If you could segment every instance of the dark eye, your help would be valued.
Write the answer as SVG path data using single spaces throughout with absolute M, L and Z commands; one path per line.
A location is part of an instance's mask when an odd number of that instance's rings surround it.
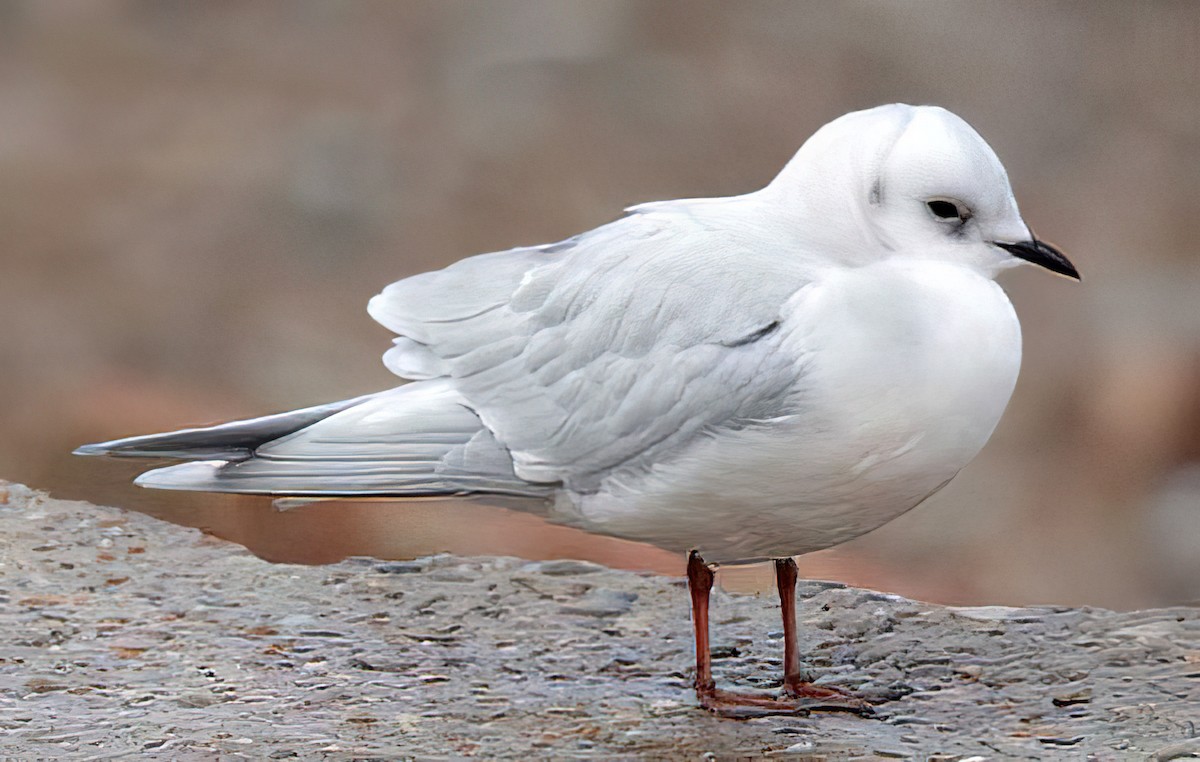
M 927 201 L 927 206 L 932 213 L 938 218 L 947 220 L 956 219 L 965 222 L 970 216 L 969 212 L 952 201 L 938 199 Z

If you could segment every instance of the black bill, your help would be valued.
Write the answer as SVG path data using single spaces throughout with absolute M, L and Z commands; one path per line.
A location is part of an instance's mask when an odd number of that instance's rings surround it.
M 1081 276 L 1073 264 L 1056 248 L 1044 242 L 1035 239 L 1031 240 L 1012 243 L 994 241 L 995 245 L 1007 251 L 1017 257 L 1061 275 L 1081 281 Z

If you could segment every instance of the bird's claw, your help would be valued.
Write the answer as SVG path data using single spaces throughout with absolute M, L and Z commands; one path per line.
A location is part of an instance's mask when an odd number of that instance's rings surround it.
M 791 684 L 779 695 L 725 691 L 714 687 L 697 688 L 697 695 L 701 707 L 721 717 L 736 719 L 748 719 L 779 715 L 805 716 L 815 711 L 846 712 L 868 717 L 874 714 L 873 706 L 864 701 L 839 690 L 807 683 Z

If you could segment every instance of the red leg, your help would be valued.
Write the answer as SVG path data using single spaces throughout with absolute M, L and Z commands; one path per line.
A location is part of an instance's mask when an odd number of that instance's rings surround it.
M 796 629 L 795 589 L 798 576 L 798 570 L 795 562 L 791 557 L 774 561 L 777 589 L 780 599 L 784 636 L 784 668 L 783 689 L 786 696 L 810 702 L 812 708 L 837 709 L 868 714 L 872 712 L 871 707 L 860 699 L 833 688 L 814 685 L 810 673 L 801 666 L 800 652 Z
M 708 612 L 710 592 L 714 582 L 714 574 L 697 552 L 693 551 L 689 555 L 687 573 L 692 605 L 692 614 L 696 652 L 696 666 L 695 687 L 698 694 L 714 691 L 715 685 L 711 671 L 711 654 L 709 640 L 709 629 Z
M 712 675 L 708 611 L 710 595 L 715 574 L 694 550 L 689 556 L 687 575 L 691 597 L 696 649 L 696 668 L 695 687 L 700 706 L 723 717 L 746 718 L 785 714 L 805 714 L 815 709 L 852 711 L 865 714 L 871 711 L 868 704 L 833 689 L 815 686 L 806 681 L 807 675 L 800 666 L 799 649 L 795 631 L 795 611 L 794 596 L 797 573 L 793 560 L 775 561 L 784 619 L 785 644 L 784 679 L 785 694 L 781 697 L 749 693 L 737 693 L 717 689 Z
M 784 638 L 784 689 L 791 694 L 794 686 L 811 681 L 811 676 L 801 667 L 799 645 L 796 630 L 795 589 L 798 576 L 798 569 L 792 558 L 774 560 L 778 595 L 780 599 Z

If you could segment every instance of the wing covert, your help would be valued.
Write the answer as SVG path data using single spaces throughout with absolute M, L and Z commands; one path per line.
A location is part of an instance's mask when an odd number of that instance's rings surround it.
M 384 358 L 389 368 L 407 378 L 448 377 L 500 443 L 510 449 L 518 476 L 534 482 L 561 482 L 575 491 L 589 491 L 615 469 L 640 466 L 692 437 L 719 426 L 735 426 L 788 413 L 788 393 L 799 372 L 799 359 L 780 350 L 788 327 L 780 324 L 783 304 L 810 279 L 801 262 L 789 266 L 779 251 L 757 245 L 753 232 L 722 225 L 709 208 L 700 216 L 681 201 L 679 207 L 638 212 L 562 243 L 471 257 L 447 268 L 393 283 L 370 302 L 370 315 L 400 336 Z

